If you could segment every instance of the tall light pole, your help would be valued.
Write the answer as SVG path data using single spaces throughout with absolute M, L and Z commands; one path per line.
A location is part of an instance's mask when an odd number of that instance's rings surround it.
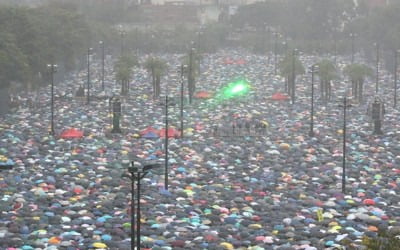
M 379 88 L 379 69 L 380 53 L 380 47 L 379 43 L 374 44 L 376 45 L 376 91 L 375 89 L 376 94 L 378 94 Z
M 184 73 L 187 68 L 187 65 L 183 65 L 182 63 L 181 68 L 181 80 L 180 97 L 180 134 L 181 138 L 183 138 L 184 133 L 183 126 L 183 113 L 184 97 L 183 99 L 184 93 Z
M 128 171 L 130 175 L 124 174 L 123 173 L 122 177 L 128 177 L 131 181 L 131 249 L 134 250 L 136 244 L 136 249 L 140 249 L 141 227 L 141 208 L 140 203 L 141 189 L 140 180 L 144 178 L 152 169 L 158 168 L 161 166 L 158 164 L 148 164 L 143 166 L 143 169 L 139 170 L 139 168 L 134 166 L 134 161 L 132 161 L 130 167 L 128 167 Z M 136 222 L 135 219 L 135 196 L 134 198 L 135 190 L 135 180 L 137 183 L 137 197 Z M 135 237 L 135 222 L 137 227 L 136 234 L 136 240 Z
M 270 61 L 271 57 L 270 58 L 271 42 L 271 29 L 268 25 L 267 30 L 267 46 L 266 50 L 267 50 L 266 52 L 267 56 L 267 63 L 268 67 L 270 65 Z
M 193 74 L 194 69 L 193 64 L 194 49 L 195 48 L 191 47 L 189 55 L 189 62 L 188 79 L 188 93 L 189 101 L 190 105 L 192 103 L 192 99 L 194 90 L 194 76 L 193 78 L 194 72 Z
M 203 34 L 202 30 L 200 29 L 198 32 L 197 50 L 197 55 L 198 53 L 197 59 L 198 67 L 197 72 L 198 70 L 198 74 L 200 77 L 201 67 L 201 55 L 200 55 L 202 47 L 201 46 L 201 37 Z
M 292 104 L 296 103 L 295 102 L 295 92 L 296 86 L 294 85 L 296 85 L 295 81 L 296 75 L 295 61 L 295 57 L 297 53 L 297 50 L 295 49 L 293 49 L 292 60 L 292 81 L 291 86 L 292 84 L 291 88 L 292 86 L 291 94 Z
M 278 32 L 273 33 L 275 34 L 274 49 L 274 75 L 278 74 L 277 73 L 277 48 L 278 36 Z
M 394 108 L 396 108 L 397 104 L 397 80 L 398 74 L 397 76 L 398 66 L 398 56 L 400 52 L 400 50 L 395 50 L 395 58 L 394 75 Z
M 168 163 L 169 159 L 168 150 L 168 139 L 169 141 L 168 134 L 169 127 L 168 120 L 168 95 L 166 95 L 165 100 L 165 147 L 165 158 L 164 181 L 164 189 L 167 190 L 168 190 Z
M 55 134 L 54 125 L 54 74 L 57 70 L 57 65 L 55 64 L 48 64 L 47 67 L 50 73 L 51 79 L 51 127 L 50 134 L 53 135 Z
M 104 91 L 105 87 L 104 83 L 104 79 L 105 65 L 104 66 L 105 62 L 105 56 L 104 43 L 103 41 L 99 41 L 99 45 L 101 46 L 102 54 L 102 91 Z
M 311 109 L 310 120 L 311 120 L 309 136 L 312 137 L 314 137 L 314 73 L 317 73 L 318 71 L 318 65 L 313 64 L 311 68 L 312 77 L 311 82 L 312 83 L 311 88 Z
M 90 102 L 90 85 L 91 87 L 90 80 L 90 56 L 92 52 L 92 48 L 88 48 L 87 55 L 87 103 L 85 104 L 89 104 Z
M 337 29 L 335 28 L 333 36 L 334 36 L 334 63 L 336 66 L 337 60 Z
M 351 41 L 351 64 L 355 63 L 354 62 L 355 47 L 354 46 L 355 33 L 350 33 Z
M 124 30 L 122 25 L 119 25 L 119 33 L 121 37 L 121 56 L 123 56 L 124 50 L 124 36 L 126 36 L 126 31 Z
M 339 105 L 339 107 L 343 107 L 343 144 L 342 163 L 342 193 L 345 194 L 346 192 L 346 129 L 347 119 L 346 121 L 347 115 L 346 116 L 347 110 L 347 108 L 351 107 L 351 104 L 348 104 L 347 101 L 347 92 L 345 92 L 343 100 L 343 105 Z

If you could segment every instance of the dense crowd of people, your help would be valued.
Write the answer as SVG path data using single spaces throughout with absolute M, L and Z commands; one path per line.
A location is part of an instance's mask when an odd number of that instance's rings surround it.
M 387 104 L 383 125 L 383 135 L 373 135 L 370 119 L 366 113 L 368 103 L 354 103 L 348 110 L 347 127 L 346 190 L 342 192 L 343 109 L 340 95 L 349 83 L 343 76 L 334 82 L 334 99 L 324 105 L 316 93 L 314 125 L 315 136 L 310 138 L 310 76 L 298 76 L 296 104 L 289 101 L 275 101 L 270 98 L 274 93 L 284 92 L 284 79 L 274 75 L 273 60 L 243 51 L 227 50 L 203 56 L 200 73 L 195 88 L 215 94 L 233 79 L 244 78 L 251 86 L 251 91 L 246 95 L 229 100 L 195 99 L 193 103 L 184 105 L 184 136 L 169 139 L 169 190 L 164 189 L 164 175 L 156 172 L 147 175 L 142 181 L 142 226 L 141 237 L 143 249 L 334 249 L 350 244 L 361 245 L 363 237 L 377 237 L 379 229 L 400 233 L 399 167 L 400 155 L 398 110 L 391 107 L 392 91 L 387 72 L 383 74 L 379 92 Z M 164 128 L 165 110 L 151 95 L 152 89 L 149 73 L 141 68 L 135 68 L 129 95 L 122 97 L 121 134 L 111 133 L 110 104 L 107 98 L 94 97 L 119 95 L 119 86 L 114 80 L 111 61 L 106 64 L 106 91 L 101 90 L 100 62 L 93 63 L 92 97 L 90 104 L 74 95 L 80 86 L 85 86 L 85 71 L 76 73 L 72 78 L 56 84 L 56 96 L 55 107 L 55 136 L 49 135 L 50 113 L 50 88 L 39 89 L 35 98 L 28 93 L 19 95 L 20 108 L 0 119 L 0 153 L 16 162 L 13 169 L 0 173 L 0 249 L 130 249 L 130 199 L 131 195 L 130 180 L 122 177 L 131 160 L 144 165 L 147 161 L 164 161 L 164 137 L 149 139 L 140 137 L 140 132 L 149 127 L 160 129 Z M 168 71 L 162 79 L 162 95 L 179 96 L 181 79 L 172 76 L 179 75 L 181 55 L 158 55 L 168 62 Z M 68 127 L 84 131 L 84 137 L 79 139 L 61 139 L 59 134 Z M 179 130 L 179 103 L 169 110 L 169 125 Z M 366 83 L 366 96 L 370 101 L 374 94 L 374 84 Z M 307 67 L 316 61 L 317 57 L 302 55 L 302 60 Z M 227 59 L 241 60 L 241 64 L 226 64 Z M 345 64 L 346 60 L 338 58 L 338 63 Z

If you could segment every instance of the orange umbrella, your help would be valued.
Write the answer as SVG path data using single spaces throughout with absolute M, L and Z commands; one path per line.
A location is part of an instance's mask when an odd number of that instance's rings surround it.
M 289 96 L 285 94 L 278 92 L 274 94 L 273 94 L 271 98 L 272 100 L 277 101 L 284 101 L 289 100 Z
M 60 135 L 61 138 L 66 139 L 82 138 L 84 135 L 83 131 L 77 130 L 79 129 L 72 128 L 71 129 L 67 129 L 63 131 Z
M 195 96 L 196 98 L 203 99 L 207 99 L 212 97 L 212 94 L 210 92 L 204 91 L 200 91 L 196 93 Z

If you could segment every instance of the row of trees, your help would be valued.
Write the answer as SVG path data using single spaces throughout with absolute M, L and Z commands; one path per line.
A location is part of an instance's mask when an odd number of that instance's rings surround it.
M 77 59 L 80 55 L 84 55 L 84 51 L 87 46 L 91 36 L 91 30 L 88 24 L 82 16 L 71 10 L 49 6 L 41 8 L 33 8 L 0 6 L 0 88 L 7 88 L 14 82 L 24 83 L 29 88 L 35 87 L 42 82 L 47 70 L 47 64 L 52 63 L 58 63 L 60 71 L 69 71 L 75 68 L 77 63 Z
M 141 66 L 138 61 L 137 55 L 132 54 L 120 56 L 114 65 L 114 70 L 116 79 L 121 85 L 121 94 L 125 95 L 129 93 L 129 84 L 132 79 L 133 71 L 135 67 Z M 166 73 L 168 66 L 167 62 L 160 58 L 151 56 L 146 59 L 142 66 L 148 71 L 151 78 L 151 83 L 153 91 L 153 98 L 159 98 L 161 91 L 161 80 L 162 76 Z M 185 76 L 188 80 L 189 90 L 189 99 L 192 98 L 193 94 L 195 90 L 195 80 L 196 76 L 200 73 L 199 69 L 201 57 L 201 55 L 194 50 L 191 50 L 188 54 L 182 57 L 181 77 Z
M 332 85 L 332 81 L 339 78 L 339 73 L 333 61 L 324 59 L 315 64 L 318 69 L 316 73 L 319 77 L 320 87 L 320 96 L 324 103 L 327 103 L 333 97 Z M 373 76 L 373 70 L 365 64 L 349 64 L 344 68 L 343 73 L 348 76 L 352 84 L 351 92 L 354 98 L 360 102 L 363 102 L 363 93 L 365 78 Z M 285 56 L 281 61 L 279 66 L 281 75 L 285 78 L 286 83 L 285 88 L 289 95 L 293 95 L 294 88 L 293 83 L 297 75 L 305 74 L 306 69 L 294 52 Z

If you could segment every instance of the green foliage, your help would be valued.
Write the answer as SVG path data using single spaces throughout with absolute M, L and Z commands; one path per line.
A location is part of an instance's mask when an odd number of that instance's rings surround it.
M 198 51 L 197 50 L 193 50 L 191 53 L 192 53 L 192 63 L 191 67 L 192 71 L 192 77 L 196 77 L 199 73 L 199 66 L 200 62 L 202 59 L 202 55 L 198 53 Z M 188 66 L 184 68 L 184 72 L 183 73 L 184 75 L 188 75 L 189 73 L 190 63 L 190 51 L 187 55 L 183 56 L 181 60 L 183 65 L 187 65 Z
M 338 78 L 338 74 L 335 66 L 333 62 L 325 59 L 316 64 L 318 65 L 318 72 L 319 73 L 317 73 L 321 80 L 322 81 L 330 82 L 331 81 Z
M 363 245 L 367 247 L 367 250 L 379 250 L 383 249 L 388 250 L 396 250 L 400 249 L 400 237 L 385 231 L 380 231 L 379 233 L 378 231 L 378 236 L 374 238 L 370 237 L 364 237 L 362 243 Z
M 114 68 L 116 80 L 120 82 L 122 87 L 121 90 L 121 94 L 124 95 L 129 91 L 129 82 L 131 79 L 132 71 L 134 67 L 138 65 L 138 61 L 137 57 L 129 54 L 127 54 L 120 57 L 119 57 L 114 66 Z
M 305 74 L 305 69 L 302 63 L 296 55 L 293 55 L 293 53 L 290 53 L 286 55 L 280 63 L 279 66 L 280 71 L 282 76 L 291 76 L 293 72 L 293 59 L 294 61 L 295 70 L 294 68 L 295 75 Z
M 373 70 L 369 67 L 363 64 L 349 64 L 351 65 L 347 65 L 344 69 L 344 72 L 351 80 L 356 82 L 359 81 L 364 81 L 366 77 L 372 77 L 373 75 Z
M 153 97 L 155 98 L 159 96 L 161 91 L 160 89 L 160 85 L 161 77 L 165 72 L 167 69 L 167 65 L 165 61 L 159 58 L 150 57 L 145 61 L 144 66 L 148 71 L 151 75 L 152 77 Z
M 25 78 L 28 74 L 29 69 L 27 63 L 26 65 L 27 60 L 26 56 L 20 51 L 16 45 L 15 38 L 13 34 L 0 32 L 0 88 L 8 87 L 11 81 L 17 81 L 21 82 L 27 79 Z
M 167 65 L 165 61 L 159 58 L 150 57 L 145 61 L 144 66 L 153 76 L 154 73 L 154 76 L 160 76 L 164 74 L 167 68 Z
M 32 83 L 36 85 L 43 81 L 40 76 L 45 75 L 47 71 L 46 65 L 50 63 L 56 63 L 60 65 L 65 69 L 70 70 L 74 68 L 78 56 L 83 53 L 83 48 L 86 48 L 90 29 L 82 16 L 69 7 L 65 9 L 55 5 L 46 5 L 39 8 L 35 8 L 4 6 L 0 6 L 0 63 L 2 72 L 0 85 L 7 86 L 12 82 L 18 82 L 27 85 Z

